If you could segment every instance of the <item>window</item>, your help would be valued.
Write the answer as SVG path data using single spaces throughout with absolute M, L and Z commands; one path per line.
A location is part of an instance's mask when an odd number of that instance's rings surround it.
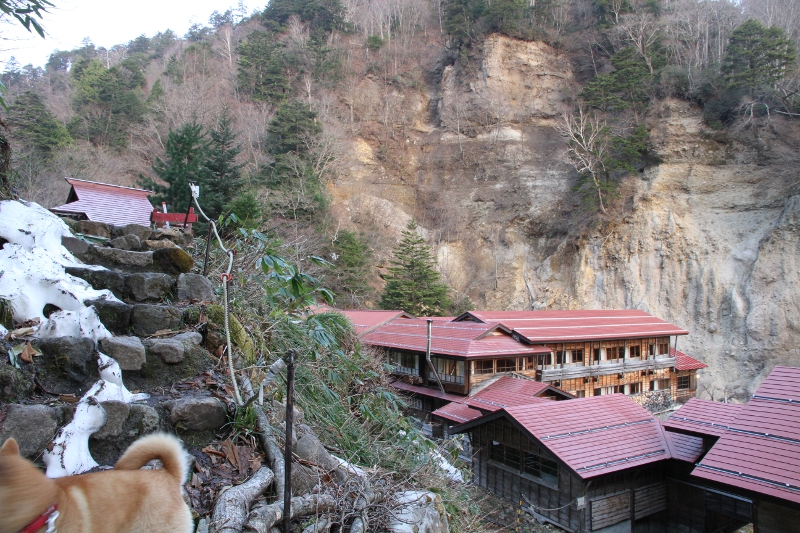
M 490 360 L 480 360 L 475 362 L 475 374 L 490 374 L 494 373 L 494 361 Z
M 389 362 L 395 367 L 394 372 L 417 375 L 419 374 L 417 366 L 417 356 L 409 353 L 391 351 L 389 354 Z
M 557 351 L 555 352 L 556 356 L 556 363 L 559 364 L 563 364 L 565 361 L 564 356 L 565 358 L 565 352 L 563 351 Z
M 581 398 L 585 397 L 585 390 L 579 390 L 577 391 L 573 391 L 572 394 L 577 398 Z
M 583 351 L 584 350 L 581 349 L 577 350 L 572 350 L 571 354 L 571 362 L 574 363 L 583 363 Z
M 610 347 L 606 348 L 606 359 L 611 360 L 619 359 L 624 357 L 624 347 L 620 346 L 615 347 Z
M 660 379 L 658 380 L 654 380 L 650 382 L 650 391 L 661 390 L 670 390 L 670 379 Z
M 520 370 L 535 370 L 536 366 L 536 358 L 533 356 L 528 356 L 519 360 L 519 366 Z
M 558 484 L 558 464 L 554 461 L 530 452 L 524 452 L 524 472 L 533 476 L 538 477 L 545 481 Z
M 639 383 L 632 383 L 628 385 L 627 384 L 626 389 L 627 389 L 626 394 L 636 394 L 641 392 L 641 384 Z
M 497 365 L 497 372 L 512 372 L 516 370 L 516 359 L 498 359 L 496 363 Z
M 629 357 L 632 358 L 640 358 L 641 356 L 641 346 L 639 345 L 633 345 L 629 346 Z
M 410 398 L 409 402 L 409 406 L 413 409 L 419 410 L 423 410 L 423 403 L 421 398 L 415 396 L 415 397 Z
M 692 390 L 696 389 L 696 375 L 688 375 L 686 376 L 678 376 L 677 387 L 678 390 Z
M 432 358 L 432 361 L 437 371 L 442 382 L 462 384 L 464 383 L 464 362 L 451 359 L 437 358 Z M 431 379 L 435 379 L 435 375 L 431 371 L 430 376 Z
M 516 470 L 520 470 L 520 453 L 518 449 L 507 446 L 495 441 L 492 441 L 492 445 L 490 451 L 490 459 L 499 462 Z
M 602 395 L 602 388 L 595 388 L 593 392 L 593 396 L 598 396 Z

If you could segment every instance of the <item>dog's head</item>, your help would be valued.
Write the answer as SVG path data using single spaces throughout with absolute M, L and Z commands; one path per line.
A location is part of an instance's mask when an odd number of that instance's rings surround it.
M 57 489 L 52 481 L 47 479 L 41 471 L 34 466 L 31 462 L 20 455 L 18 444 L 13 438 L 9 438 L 0 449 L 0 533 L 16 533 L 32 521 L 56 501 Z

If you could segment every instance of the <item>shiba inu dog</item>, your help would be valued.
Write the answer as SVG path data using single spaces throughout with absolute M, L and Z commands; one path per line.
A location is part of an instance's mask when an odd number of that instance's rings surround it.
M 18 445 L 14 439 L 8 439 L 0 449 L 0 533 L 26 533 L 43 532 L 74 533 L 192 533 L 193 522 L 190 510 L 182 498 L 181 487 L 187 475 L 187 463 L 185 453 L 178 438 L 165 434 L 153 434 L 139 439 L 129 447 L 112 470 L 101 472 L 49 479 L 28 460 L 20 456 Z M 151 470 L 139 469 L 153 459 L 160 459 L 164 468 Z

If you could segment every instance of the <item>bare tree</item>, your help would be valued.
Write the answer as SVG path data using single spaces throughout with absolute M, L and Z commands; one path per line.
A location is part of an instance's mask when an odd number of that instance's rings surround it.
M 632 13 L 623 16 L 621 20 L 615 27 L 615 32 L 625 42 L 629 43 L 635 47 L 637 51 L 644 59 L 652 75 L 654 71 L 652 60 L 652 47 L 658 39 L 660 27 L 659 22 L 655 16 L 649 13 Z

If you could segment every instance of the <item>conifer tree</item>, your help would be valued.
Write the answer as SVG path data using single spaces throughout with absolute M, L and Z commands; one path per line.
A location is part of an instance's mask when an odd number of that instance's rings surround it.
M 66 128 L 45 105 L 40 96 L 36 92 L 28 91 L 18 97 L 8 112 L 8 123 L 15 139 L 35 150 L 40 154 L 49 157 L 55 150 L 73 142 Z
M 379 305 L 384 309 L 400 309 L 417 316 L 441 316 L 451 305 L 447 285 L 441 282 L 440 275 L 435 269 L 435 264 L 430 248 L 417 230 L 418 226 L 412 219 L 402 233 L 402 238 L 394 250 L 389 273 L 385 278 L 387 282 Z
M 241 173 L 242 164 L 237 164 L 236 159 L 242 149 L 241 144 L 237 142 L 237 135 L 232 128 L 232 121 L 228 113 L 227 109 L 223 109 L 216 126 L 209 131 L 210 140 L 205 165 L 208 171 L 205 181 L 200 183 L 202 190 L 204 210 L 209 217 L 215 218 L 222 214 L 227 204 L 231 202 L 242 188 L 243 180 Z

